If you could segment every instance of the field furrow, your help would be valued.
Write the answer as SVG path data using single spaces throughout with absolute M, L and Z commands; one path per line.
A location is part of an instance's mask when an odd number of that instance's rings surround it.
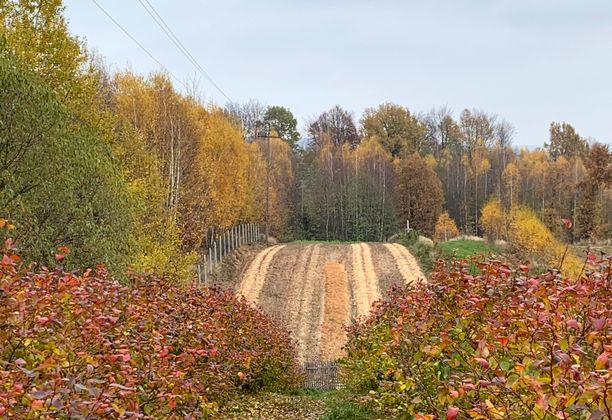
M 323 274 L 320 250 L 320 245 L 314 245 L 307 269 L 308 274 L 302 281 L 301 293 L 299 299 L 299 308 L 294 319 L 293 324 L 298 326 L 294 329 L 296 338 L 301 345 L 300 356 L 302 360 L 318 360 L 320 356 L 321 328 L 323 321 L 323 315 L 325 295 L 323 281 Z
M 322 328 L 321 349 L 321 356 L 322 360 L 335 360 L 343 356 L 342 347 L 346 340 L 346 335 L 345 326 L 349 324 L 350 318 L 350 308 L 348 284 L 348 277 L 344 265 L 337 262 L 327 262 L 324 267 L 325 279 L 325 294 L 324 315 Z
M 257 254 L 244 272 L 238 291 L 251 301 L 261 306 L 263 310 L 280 321 L 290 332 L 299 345 L 298 356 L 301 361 L 332 360 L 342 357 L 342 348 L 346 339 L 345 327 L 355 318 L 368 315 L 373 302 L 381 299 L 381 287 L 388 288 L 393 284 L 424 278 L 417 263 L 408 250 L 400 245 L 376 243 L 338 244 L 296 244 L 271 246 Z
M 238 292 L 244 296 L 248 300 L 257 303 L 266 278 L 269 266 L 276 253 L 282 249 L 286 245 L 279 245 L 265 249 L 259 253 L 252 262 L 243 279 L 239 288 Z
M 375 270 L 373 261 L 372 256 L 370 245 L 366 243 L 359 244 L 362 248 L 363 268 L 366 281 L 366 285 L 368 305 L 368 311 L 373 301 L 374 302 L 381 298 L 378 281 L 378 277 Z
M 359 317 L 365 315 L 369 312 L 370 304 L 368 300 L 368 292 L 367 281 L 364 266 L 363 250 L 362 249 L 361 244 L 351 244 L 352 256 L 352 272 L 353 276 L 351 284 L 352 296 L 352 302 L 354 309 L 354 313 L 355 317 Z
M 416 260 L 408 250 L 407 248 L 399 244 L 394 243 L 384 245 L 391 253 L 395 260 L 397 267 L 403 278 L 405 283 L 420 281 L 424 281 L 426 280 Z

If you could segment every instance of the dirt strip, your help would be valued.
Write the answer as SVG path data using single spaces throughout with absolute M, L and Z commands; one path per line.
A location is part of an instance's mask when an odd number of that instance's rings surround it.
M 370 304 L 368 300 L 367 283 L 364 267 L 363 252 L 360 244 L 351 244 L 352 256 L 352 289 L 352 293 L 355 317 L 359 317 L 365 315 L 369 312 Z
M 394 243 L 392 244 L 385 244 L 384 246 L 390 251 L 394 258 L 398 269 L 404 279 L 404 283 L 420 281 L 426 281 L 426 279 L 413 255 L 402 245 Z
M 284 245 L 278 245 L 266 249 L 256 256 L 246 273 L 240 286 L 239 291 L 246 299 L 254 303 L 258 303 L 260 293 L 263 287 L 270 264 L 277 252 L 284 248 Z
M 369 304 L 368 307 L 368 311 L 371 306 L 371 304 L 381 298 L 380 290 L 379 289 L 378 278 L 374 267 L 370 245 L 366 243 L 360 244 L 362 251 L 363 265 L 366 282 L 367 296 Z
M 300 280 L 302 286 L 299 301 L 299 308 L 293 323 L 291 324 L 296 326 L 292 329 L 296 334 L 296 338 L 301 345 L 299 354 L 299 358 L 303 361 L 316 360 L 320 359 L 321 328 L 323 323 L 323 317 L 325 294 L 320 256 L 320 245 L 314 245 L 307 269 L 308 275 Z
M 321 330 L 321 356 L 322 360 L 336 360 L 344 355 L 342 348 L 346 341 L 346 332 L 344 329 L 349 322 L 350 315 L 348 282 L 348 278 L 344 265 L 334 261 L 326 263 L 324 268 L 325 276 L 325 293 L 326 297 L 324 307 L 324 313 L 323 322 Z
M 354 315 L 357 317 L 368 314 L 372 303 L 381 298 L 378 282 L 378 277 L 375 270 L 369 244 L 363 243 L 351 245 L 352 255 L 352 294 L 354 309 Z
M 369 243 L 375 262 L 374 266 L 378 278 L 379 290 L 384 297 L 388 297 L 388 293 L 393 285 L 400 285 L 404 284 L 404 279 L 399 271 L 395 262 L 395 259 L 388 249 L 381 243 Z
M 310 245 L 298 248 L 293 244 L 289 244 L 277 253 L 268 270 L 267 276 L 259 298 L 259 303 L 266 312 L 281 322 L 289 331 L 295 331 L 298 321 L 293 319 L 299 310 L 299 302 L 303 280 L 308 275 L 307 270 L 314 246 Z

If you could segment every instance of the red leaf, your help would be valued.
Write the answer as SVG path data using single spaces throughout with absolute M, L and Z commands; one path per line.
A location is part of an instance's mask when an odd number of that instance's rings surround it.
M 169 354 L 169 349 L 166 347 L 164 347 L 158 354 L 159 357 L 162 358 L 166 358 Z
M 38 314 L 35 318 L 36 323 L 43 326 L 47 324 L 50 320 L 48 317 L 42 316 L 38 316 Z
M 604 351 L 596 360 L 595 366 L 597 370 L 602 370 L 606 368 L 608 364 L 610 353 L 611 352 Z
M 56 261 L 61 262 L 65 260 L 65 255 L 63 254 L 58 254 L 60 253 L 56 254 L 55 253 L 55 257 Z
M 605 326 L 607 321 L 606 317 L 602 317 L 600 318 L 590 318 L 592 324 L 594 329 L 598 331 L 602 330 Z
M 478 357 L 474 359 L 483 367 L 483 368 L 488 369 L 490 366 L 489 362 L 486 359 Z
M 566 323 L 570 328 L 579 329 L 581 328 L 581 324 L 577 321 L 575 319 L 571 319 L 567 321 L 566 322 Z
M 4 254 L 2 258 L 1 264 L 4 266 L 10 266 L 14 265 L 14 262 L 12 258 L 11 259 L 9 255 Z
M 455 420 L 458 416 L 459 412 L 459 408 L 454 406 L 449 406 L 446 416 L 446 420 Z
M 567 229 L 571 229 L 573 224 L 571 219 L 570 219 L 564 218 L 566 219 L 561 219 L 562 223 Z

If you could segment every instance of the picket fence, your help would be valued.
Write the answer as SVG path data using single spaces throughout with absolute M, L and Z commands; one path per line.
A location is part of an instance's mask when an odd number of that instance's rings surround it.
M 304 388 L 323 390 L 335 390 L 341 388 L 341 384 L 338 378 L 338 365 L 336 361 L 313 361 L 304 363 L 305 379 Z
M 247 245 L 262 241 L 263 240 L 259 224 L 242 224 L 233 227 L 216 235 L 210 243 L 209 247 L 202 252 L 197 268 L 199 282 L 207 284 L 210 277 L 221 263 L 231 252 L 244 245 Z

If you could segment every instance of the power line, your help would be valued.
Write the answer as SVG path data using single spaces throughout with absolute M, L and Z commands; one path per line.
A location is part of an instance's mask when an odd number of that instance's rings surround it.
M 187 85 L 177 77 L 165 66 L 148 50 L 117 21 L 112 15 L 108 12 L 95 0 L 90 0 L 117 26 L 117 27 L 123 31 L 126 36 L 127 36 L 135 43 L 153 60 L 163 69 L 167 72 L 178 82 L 186 89 L 189 89 Z
M 227 100 L 232 102 L 231 98 L 227 95 L 204 68 L 199 63 L 184 45 L 178 37 L 151 3 L 149 0 L 138 0 L 139 2 L 156 23 L 179 50 L 204 76 Z

